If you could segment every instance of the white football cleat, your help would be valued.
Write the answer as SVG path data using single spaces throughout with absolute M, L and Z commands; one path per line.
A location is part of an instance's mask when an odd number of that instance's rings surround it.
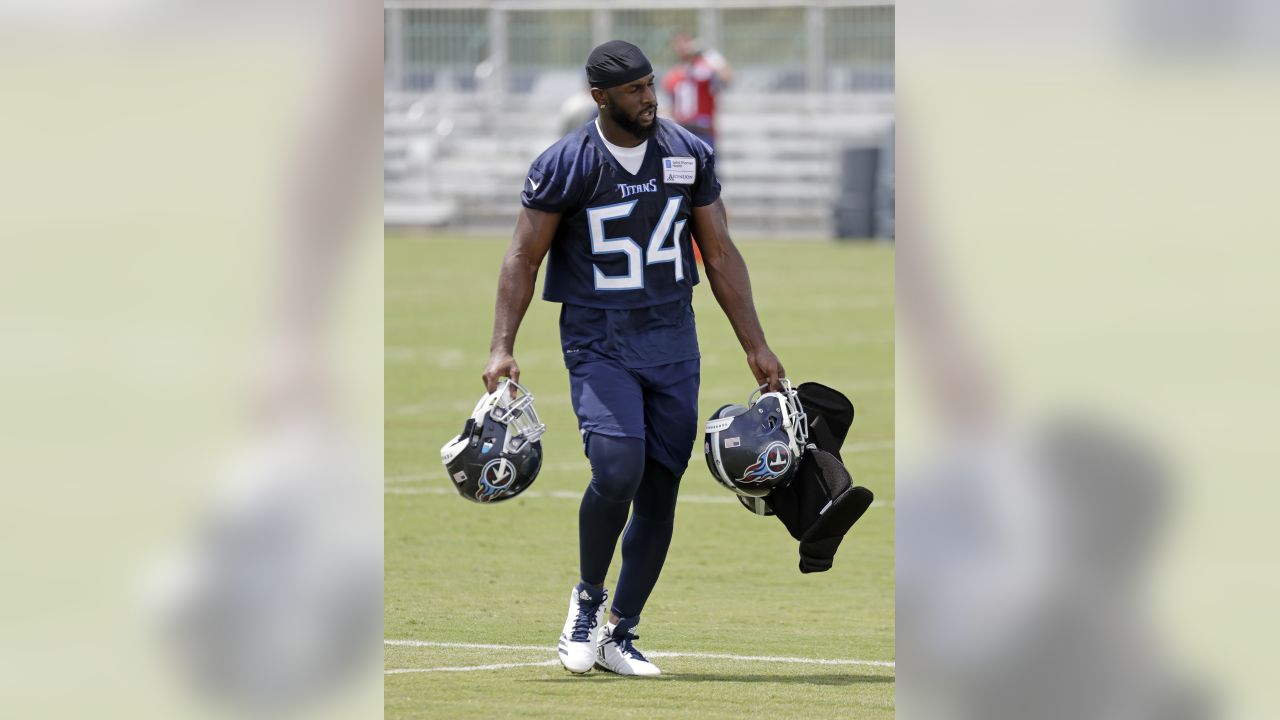
M 602 591 L 599 602 L 593 602 L 592 593 L 584 586 L 580 584 L 571 590 L 568 615 L 558 645 L 559 657 L 563 666 L 572 673 L 581 674 L 589 672 L 597 660 L 596 650 L 599 643 L 604 621 L 604 616 L 608 594 L 607 590 Z
M 608 623 L 605 628 L 599 644 L 595 664 L 603 669 L 622 675 L 637 676 L 655 676 L 661 674 L 660 669 L 645 658 L 632 643 L 639 637 L 633 632 L 639 620 L 631 619 L 620 619 L 619 624 Z

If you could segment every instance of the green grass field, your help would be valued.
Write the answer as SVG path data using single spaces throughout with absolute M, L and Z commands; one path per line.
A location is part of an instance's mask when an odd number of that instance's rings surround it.
M 769 342 L 795 381 L 820 380 L 849 395 L 858 412 L 843 452 L 855 480 L 873 490 L 878 501 L 846 538 L 830 572 L 803 576 L 797 569 L 797 545 L 776 519 L 752 516 L 710 477 L 698 447 L 683 481 L 673 543 L 660 581 L 645 610 L 638 645 L 664 670 L 658 679 L 625 678 L 599 672 L 574 677 L 557 665 L 554 648 L 566 613 L 568 589 L 577 581 L 577 502 L 589 476 L 568 394 L 568 377 L 559 352 L 556 305 L 534 299 L 515 346 L 524 384 L 537 396 L 538 411 L 547 425 L 544 469 L 526 495 L 497 506 L 477 506 L 458 497 L 439 463 L 438 447 L 457 433 L 483 389 L 479 378 L 487 357 L 497 270 L 508 239 L 390 235 L 386 242 L 386 287 L 385 702 L 387 718 L 622 717 L 665 718 L 890 718 L 894 716 L 893 255 L 892 247 L 829 243 L 745 241 L 740 244 L 752 273 L 756 302 Z M 699 412 L 704 417 L 724 403 L 744 402 L 754 383 L 733 333 L 704 282 L 695 289 L 703 372 Z M 760 656 L 871 663 L 785 662 Z M 447 643 L 513 646 L 500 648 L 456 647 Z M 619 561 L 616 556 L 607 584 L 613 587 Z M 511 667 L 454 671 L 437 668 Z

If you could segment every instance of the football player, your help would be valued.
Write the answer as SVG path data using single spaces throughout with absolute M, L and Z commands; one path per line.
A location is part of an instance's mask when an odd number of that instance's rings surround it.
M 691 298 L 699 277 L 691 246 L 691 232 L 698 236 L 711 289 L 736 332 L 755 380 L 777 391 L 785 369 L 767 344 L 753 304 L 747 267 L 728 234 L 712 148 L 676 124 L 658 117 L 652 65 L 637 46 L 612 40 L 592 50 L 585 68 L 599 115 L 561 139 L 534 161 L 524 182 L 521 212 L 500 272 L 490 359 L 482 377 L 490 393 L 504 376 L 518 381 L 520 370 L 512 354 L 517 332 L 532 296 L 538 270 L 549 252 L 543 299 L 562 304 L 559 323 L 564 360 L 570 374 L 571 397 L 592 471 L 579 511 L 580 582 L 571 591 L 568 615 L 559 644 L 560 661 L 573 673 L 586 673 L 595 666 L 624 675 L 656 675 L 660 672 L 634 645 L 640 614 L 660 574 L 670 542 L 678 488 L 698 433 L 699 354 Z M 619 536 L 622 540 L 622 565 L 606 624 L 606 576 Z

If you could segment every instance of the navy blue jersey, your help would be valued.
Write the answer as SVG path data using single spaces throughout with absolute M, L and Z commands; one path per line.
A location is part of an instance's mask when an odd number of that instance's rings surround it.
M 606 148 L 592 120 L 545 151 L 531 166 L 522 195 L 523 206 L 562 215 L 549 252 L 543 295 L 545 300 L 593 308 L 626 309 L 649 307 L 691 297 L 693 287 L 699 280 L 692 249 L 690 220 L 693 207 L 709 205 L 719 197 L 720 187 L 714 171 L 714 155 L 707 145 L 676 124 L 658 118 L 659 127 L 649 142 L 641 168 L 635 175 L 624 169 Z
M 602 359 L 611 359 L 628 368 L 637 369 L 696 359 L 700 357 L 693 306 L 687 298 L 645 308 L 625 309 L 605 309 L 563 304 L 560 316 L 560 334 L 566 367 L 572 368 L 584 362 Z

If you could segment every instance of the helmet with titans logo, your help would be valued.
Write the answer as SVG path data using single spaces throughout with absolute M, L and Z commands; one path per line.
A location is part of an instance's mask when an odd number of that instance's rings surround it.
M 528 488 L 536 478 L 542 464 L 542 448 L 539 440 L 546 430 L 545 424 L 541 423 L 533 406 L 534 396 L 513 380 L 508 379 L 499 384 L 496 390 L 481 397 L 461 433 L 441 448 L 442 461 L 455 487 L 462 497 L 477 503 L 488 504 L 504 501 L 518 495 Z
M 777 488 L 786 486 L 795 476 L 808 441 L 807 419 L 796 392 L 784 377 L 781 392 L 761 393 L 767 386 L 760 386 L 749 397 L 746 405 L 725 405 L 715 412 L 706 423 L 704 451 L 708 466 L 714 478 L 727 488 L 742 497 L 762 498 Z

